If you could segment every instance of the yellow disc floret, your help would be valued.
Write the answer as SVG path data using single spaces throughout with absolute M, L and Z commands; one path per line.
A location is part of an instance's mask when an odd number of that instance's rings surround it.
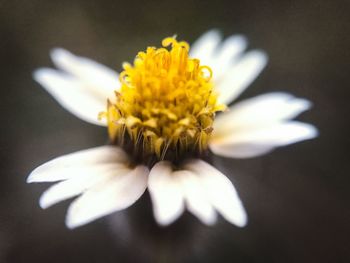
M 213 89 L 212 70 L 207 66 L 201 66 L 199 60 L 188 56 L 189 46 L 186 42 L 179 42 L 174 38 L 165 38 L 162 42 L 163 48 L 148 47 L 145 52 L 139 52 L 134 61 L 133 65 L 126 63 L 122 66 L 124 70 L 120 75 L 121 87 L 116 93 L 115 103 L 109 102 L 106 115 L 108 122 L 108 128 L 110 137 L 113 142 L 122 145 L 131 144 L 133 151 L 144 156 L 154 155 L 158 159 L 164 159 L 170 151 L 172 156 L 177 157 L 190 152 L 200 153 L 207 148 L 209 138 L 211 134 L 215 112 L 224 110 L 225 106 L 217 104 L 217 95 Z

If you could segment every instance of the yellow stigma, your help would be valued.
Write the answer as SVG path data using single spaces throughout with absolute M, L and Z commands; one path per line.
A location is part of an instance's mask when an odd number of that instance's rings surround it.
M 143 156 L 155 156 L 158 160 L 166 158 L 169 152 L 172 159 L 188 153 L 200 153 L 207 148 L 209 138 L 213 130 L 212 126 L 216 112 L 225 109 L 225 105 L 217 105 L 217 95 L 213 88 L 211 67 L 200 65 L 200 60 L 188 57 L 189 45 L 185 42 L 179 42 L 174 38 L 169 37 L 162 41 L 163 48 L 148 47 L 145 52 L 139 52 L 134 61 L 133 65 L 124 62 L 123 71 L 120 75 L 121 86 L 120 91 L 116 92 L 116 103 L 108 102 L 107 116 L 109 136 L 113 142 L 123 146 L 130 144 L 133 152 Z

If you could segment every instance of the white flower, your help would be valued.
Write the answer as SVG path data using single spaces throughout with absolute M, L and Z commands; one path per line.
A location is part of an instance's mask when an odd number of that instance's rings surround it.
M 199 67 L 199 77 L 209 91 L 205 96 L 212 96 L 211 82 L 219 94 L 217 100 L 213 99 L 211 111 L 207 106 L 200 110 L 209 126 L 201 129 L 196 136 L 186 117 L 177 122 L 182 124 L 174 128 L 176 132 L 180 129 L 182 135 L 185 130 L 187 138 L 194 138 L 191 146 L 175 146 L 181 143 L 181 135 L 177 136 L 172 132 L 170 138 L 155 137 L 159 128 L 159 119 L 145 122 L 133 116 L 125 117 L 126 112 L 111 119 L 109 108 L 101 121 L 96 117 L 106 109 L 106 99 L 119 110 L 116 100 L 115 91 L 119 94 L 127 93 L 132 76 L 130 72 L 120 78 L 124 83 L 120 82 L 118 73 L 89 59 L 76 56 L 64 49 L 54 49 L 50 56 L 59 70 L 44 68 L 36 70 L 33 77 L 66 109 L 83 120 L 97 125 L 108 126 L 112 141 L 117 137 L 113 144 L 77 152 L 54 159 L 38 167 L 29 176 L 26 182 L 59 182 L 44 192 L 40 199 L 40 207 L 46 208 L 60 201 L 79 195 L 69 207 L 65 224 L 70 228 L 75 228 L 103 216 L 129 207 L 148 189 L 152 200 L 155 219 L 161 225 L 168 225 L 175 221 L 186 209 L 209 226 L 216 222 L 218 213 L 231 223 L 243 228 L 247 222 L 247 215 L 235 188 L 225 175 L 208 163 L 196 156 L 208 145 L 213 153 L 222 156 L 236 158 L 246 158 L 258 156 L 281 146 L 316 137 L 318 132 L 312 125 L 290 120 L 311 107 L 311 102 L 280 92 L 269 93 L 236 103 L 214 119 L 215 112 L 223 109 L 219 105 L 229 103 L 237 98 L 260 73 L 267 63 L 267 57 L 264 52 L 256 50 L 245 52 L 247 41 L 243 36 L 237 35 L 229 37 L 223 41 L 219 32 L 212 30 L 205 34 L 193 44 L 189 52 L 191 58 L 198 58 L 201 63 L 210 67 Z M 143 156 L 145 150 L 152 161 L 135 163 L 135 160 L 122 149 L 121 137 L 128 132 L 129 140 L 133 141 L 133 130 L 136 134 L 134 147 L 140 147 L 136 151 Z M 174 162 L 165 156 L 170 147 L 188 154 L 189 149 L 196 148 L 196 154 Z M 187 47 L 185 43 L 170 38 L 163 41 L 164 46 L 171 44 L 181 52 Z M 214 72 L 212 81 L 204 78 L 203 68 Z M 152 57 L 164 53 L 164 49 L 151 49 Z M 160 102 L 169 119 L 176 118 L 167 111 L 167 103 Z M 143 142 L 150 145 L 137 146 L 142 133 Z M 130 71 L 130 65 L 124 65 L 125 72 Z M 128 114 L 135 109 L 123 108 Z M 197 63 L 196 60 L 187 59 L 187 63 Z M 143 106 L 144 98 L 136 102 Z M 178 142 L 170 146 L 175 137 Z M 145 131 L 146 124 L 149 130 Z M 122 127 L 123 131 L 116 129 Z M 168 100 L 170 95 L 166 94 Z

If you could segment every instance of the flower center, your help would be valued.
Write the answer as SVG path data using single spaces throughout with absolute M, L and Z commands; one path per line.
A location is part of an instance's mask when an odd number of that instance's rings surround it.
M 152 156 L 158 160 L 179 158 L 189 153 L 194 154 L 200 154 L 207 149 L 208 141 L 213 129 L 213 122 L 216 112 L 224 110 L 226 106 L 217 104 L 217 93 L 213 90 L 212 73 L 210 67 L 201 65 L 198 59 L 188 58 L 189 45 L 185 42 L 179 42 L 174 38 L 169 37 L 162 41 L 163 48 L 148 47 L 145 52 L 139 52 L 134 61 L 133 65 L 126 63 L 122 64 L 124 71 L 120 74 L 121 88 L 116 94 L 116 103 L 108 102 L 107 112 L 108 128 L 110 138 L 113 142 L 129 149 L 140 158 Z

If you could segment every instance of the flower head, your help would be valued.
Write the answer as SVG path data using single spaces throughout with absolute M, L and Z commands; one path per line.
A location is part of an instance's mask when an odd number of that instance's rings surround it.
M 127 144 L 139 159 L 145 161 L 152 157 L 156 160 L 170 159 L 177 160 L 186 153 L 200 153 L 207 149 L 209 139 L 213 129 L 214 118 L 217 111 L 223 110 L 225 106 L 217 103 L 217 95 L 212 80 L 212 70 L 207 66 L 200 65 L 199 59 L 188 58 L 189 45 L 185 42 L 177 42 L 175 38 L 167 38 L 162 41 L 163 48 L 148 47 L 146 52 L 139 52 L 133 66 L 127 63 L 123 65 L 124 71 L 120 74 L 121 88 L 116 93 L 116 103 L 109 102 L 107 112 L 103 114 L 107 117 L 109 134 L 112 141 L 123 147 Z M 170 50 L 166 50 L 166 46 L 171 46 Z
M 163 39 L 161 48 L 149 47 L 143 52 L 138 53 L 133 64 L 124 63 L 120 74 L 87 58 L 78 57 L 62 49 L 55 49 L 52 53 L 52 60 L 61 71 L 43 68 L 36 71 L 34 77 L 63 106 L 77 116 L 90 123 L 107 126 L 111 145 L 94 148 L 59 157 L 36 168 L 28 178 L 28 182 L 52 182 L 61 181 L 45 191 L 40 200 L 41 207 L 45 208 L 68 198 L 81 195 L 69 206 L 66 223 L 68 227 L 73 228 L 87 223 L 100 217 L 131 206 L 148 189 L 152 200 L 155 219 L 160 225 L 168 225 L 178 218 L 186 208 L 204 223 L 210 225 L 215 223 L 218 212 L 228 221 L 241 227 L 247 224 L 247 215 L 236 190 L 228 178 L 201 158 L 210 152 L 222 156 L 236 158 L 247 158 L 267 153 L 277 147 L 312 138 L 317 135 L 317 130 L 311 125 L 290 120 L 310 107 L 310 102 L 285 93 L 270 93 L 237 103 L 226 110 L 226 105 L 236 98 L 257 76 L 266 64 L 267 58 L 264 52 L 256 50 L 244 53 L 247 43 L 243 36 L 232 36 L 221 42 L 220 34 L 214 30 L 206 33 L 190 48 L 189 44 L 171 37 Z

